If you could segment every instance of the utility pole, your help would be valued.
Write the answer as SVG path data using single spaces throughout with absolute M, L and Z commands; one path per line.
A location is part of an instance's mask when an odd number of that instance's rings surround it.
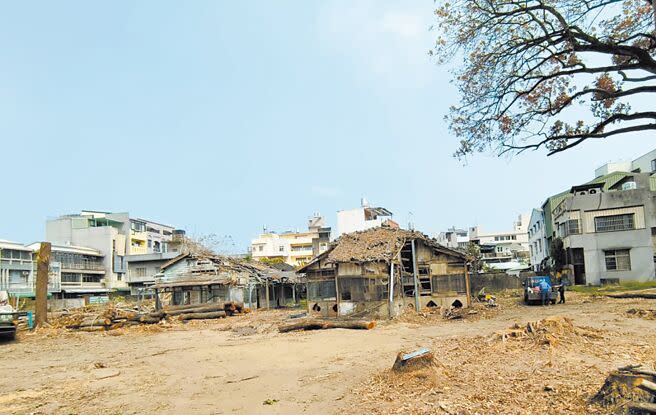
M 35 295 L 36 299 L 36 304 L 35 309 L 36 313 L 35 320 L 37 327 L 42 326 L 47 322 L 47 304 L 48 286 L 49 268 L 51 252 L 51 244 L 48 242 L 41 242 L 37 260 L 37 271 Z

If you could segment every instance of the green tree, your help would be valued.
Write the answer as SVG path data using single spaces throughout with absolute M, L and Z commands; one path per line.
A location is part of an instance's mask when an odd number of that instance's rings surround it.
M 656 130 L 656 112 L 651 105 L 643 109 L 632 109 L 630 102 L 636 103 L 635 97 L 643 96 L 644 102 L 653 102 L 656 98 L 656 55 L 655 18 L 656 0 L 456 0 L 446 2 L 435 11 L 437 39 L 432 53 L 441 64 L 455 57 L 464 61 L 455 71 L 455 82 L 461 97 L 460 103 L 452 108 L 447 118 L 451 129 L 461 141 L 455 156 L 462 157 L 481 151 L 516 154 L 528 149 L 546 148 L 549 155 L 571 148 L 587 140 L 624 135 L 642 131 Z

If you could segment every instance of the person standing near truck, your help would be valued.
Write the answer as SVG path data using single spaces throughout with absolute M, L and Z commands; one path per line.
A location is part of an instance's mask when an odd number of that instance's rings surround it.
M 566 282 L 565 280 L 562 276 L 559 280 L 559 285 L 558 289 L 560 298 L 558 303 L 561 304 L 565 304 L 565 293 L 566 287 L 565 289 Z
M 549 295 L 550 290 L 551 292 L 551 286 L 549 282 L 545 279 L 542 279 L 539 284 L 540 291 L 541 297 L 541 301 L 543 306 L 548 305 L 548 304 L 550 300 Z

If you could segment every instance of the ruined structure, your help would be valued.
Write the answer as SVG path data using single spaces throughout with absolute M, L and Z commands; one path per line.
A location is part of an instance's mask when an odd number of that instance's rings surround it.
M 305 274 L 307 281 L 308 308 L 310 313 L 326 317 L 367 315 L 381 317 L 394 317 L 404 312 L 408 307 L 417 308 L 441 306 L 453 306 L 460 307 L 469 305 L 470 291 L 465 254 L 439 245 L 436 241 L 419 232 L 385 227 L 381 227 L 343 235 L 324 252 L 298 271 Z

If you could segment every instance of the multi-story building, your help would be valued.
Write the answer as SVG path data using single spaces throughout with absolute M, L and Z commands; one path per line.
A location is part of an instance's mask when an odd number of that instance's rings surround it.
M 545 228 L 545 217 L 543 209 L 533 209 L 530 219 L 528 229 L 529 248 L 530 254 L 530 260 L 533 270 L 537 272 L 543 270 L 547 265 L 546 261 L 549 259 L 549 246 L 546 235 Z
M 265 232 L 251 242 L 251 254 L 254 259 L 259 260 L 280 261 L 296 267 L 304 264 L 308 262 L 315 256 L 327 250 L 330 240 L 331 228 L 326 226 L 324 218 L 317 214 L 308 220 L 308 232 L 292 232 L 290 231 L 281 233 Z
M 36 275 L 36 258 L 31 248 L 21 244 L 4 240 L 0 240 L 0 290 L 8 291 L 11 295 L 18 296 L 35 297 Z M 49 273 L 48 294 L 55 294 L 59 293 L 61 289 L 60 282 L 60 269 L 58 263 L 51 261 Z
M 148 254 L 127 256 L 128 270 L 128 279 L 131 295 L 139 295 L 143 289 L 150 287 L 155 283 L 155 278 L 160 272 L 162 266 L 180 254 L 172 251 L 170 252 L 152 253 Z
M 572 187 L 569 192 L 552 210 L 553 229 L 556 237 L 562 238 L 567 263 L 573 267 L 575 284 L 599 284 L 629 280 L 643 281 L 655 279 L 654 254 L 654 238 L 656 234 L 656 209 L 654 185 L 651 174 L 639 173 L 625 173 L 622 179 L 610 182 L 596 182 Z
M 51 264 L 55 264 L 55 272 L 59 272 L 59 279 L 61 282 L 61 298 L 67 298 L 91 295 L 107 294 L 109 290 L 104 284 L 105 277 L 104 256 L 101 252 L 95 249 L 84 247 L 59 245 L 53 244 L 51 247 Z M 28 246 L 35 254 L 39 251 L 41 244 L 37 242 Z
M 94 211 L 83 211 L 78 214 L 66 215 L 46 221 L 46 240 L 54 244 L 65 246 L 70 245 L 89 247 L 99 251 L 103 256 L 103 264 L 105 271 L 104 286 L 109 289 L 127 291 L 129 287 L 127 257 L 130 256 L 163 253 L 168 251 L 168 244 L 172 239 L 175 228 L 139 218 L 130 218 L 128 213 L 117 213 Z
M 363 198 L 361 201 L 361 206 L 357 208 L 345 210 L 341 210 L 337 212 L 337 217 L 338 237 L 344 234 L 368 229 L 376 227 L 380 227 L 384 222 L 392 227 L 399 228 L 398 224 L 392 220 L 393 213 L 382 207 L 370 207 L 367 201 Z
M 618 161 L 606 163 L 595 170 L 595 176 L 596 178 L 616 172 L 648 173 L 652 174 L 656 173 L 656 149 L 655 149 L 639 157 L 632 161 Z
M 529 218 L 529 214 L 520 214 L 517 221 L 513 222 L 513 229 L 509 231 L 495 232 L 483 232 L 479 226 L 469 228 L 469 240 L 481 247 L 482 261 L 491 268 L 506 270 L 513 270 L 526 267 L 529 257 L 528 226 Z
M 466 249 L 470 241 L 468 232 L 467 230 L 454 227 L 447 229 L 447 230 L 436 235 L 436 239 L 439 244 L 446 247 L 454 249 L 460 248 L 461 249 Z

